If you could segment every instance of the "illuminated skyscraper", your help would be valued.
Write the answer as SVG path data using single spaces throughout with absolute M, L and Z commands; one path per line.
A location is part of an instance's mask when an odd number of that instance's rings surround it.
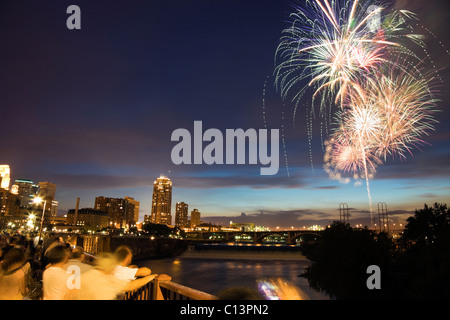
M 56 185 L 50 182 L 39 182 L 39 188 L 36 196 L 43 200 L 40 204 L 33 204 L 34 209 L 40 211 L 38 210 L 43 210 L 45 205 L 44 225 L 51 222 L 51 218 L 57 209 L 57 205 L 55 211 L 54 205 L 56 190 Z M 31 188 L 33 194 L 33 184 Z
M 33 194 L 33 181 L 25 179 L 19 179 L 15 180 L 15 185 L 17 185 L 17 193 L 19 197 L 20 201 L 20 205 L 23 207 L 29 207 L 35 194 Z
M 58 208 L 59 202 L 55 200 L 52 200 L 51 205 L 51 209 L 50 207 L 51 212 L 51 216 L 54 217 L 56 217 L 58 212 Z
M 195 228 L 196 226 L 200 225 L 200 212 L 196 209 L 195 209 L 191 211 L 191 228 Z
M 134 212 L 133 219 L 135 223 L 139 221 L 139 220 L 140 202 L 131 197 L 128 197 L 128 196 L 123 199 L 127 200 L 130 203 L 134 205 Z
M 10 169 L 9 165 L 0 165 L 0 188 L 7 190 L 9 189 L 10 179 Z
M 152 200 L 151 217 L 151 222 L 153 223 L 171 225 L 172 221 L 171 211 L 172 189 L 172 183 L 170 179 L 164 176 L 160 176 L 154 183 Z
M 45 200 L 46 199 L 47 200 L 52 199 L 50 200 L 55 200 L 56 186 L 56 185 L 50 182 L 39 182 L 39 197 L 40 197 Z
M 181 228 L 185 227 L 189 227 L 188 224 L 188 206 L 189 205 L 184 202 L 178 202 L 176 203 L 175 222 L 175 226 L 181 227 Z
M 120 198 L 112 198 L 100 196 L 95 198 L 95 210 L 99 210 L 108 214 L 108 226 L 112 228 L 122 228 L 127 229 L 134 225 L 135 205 L 128 200 Z
M 0 165 L 0 191 L 2 195 L 1 194 L 0 210 L 0 214 L 1 216 L 5 215 L 6 211 L 6 205 L 7 197 L 10 181 L 10 170 L 9 165 Z

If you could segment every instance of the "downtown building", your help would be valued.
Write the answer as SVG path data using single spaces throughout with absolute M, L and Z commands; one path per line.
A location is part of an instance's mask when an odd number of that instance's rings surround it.
M 178 202 L 176 203 L 175 212 L 175 226 L 182 228 L 184 228 L 189 227 L 188 212 L 188 204 L 184 202 Z
M 30 207 L 32 203 L 34 197 L 38 194 L 39 190 L 39 186 L 34 184 L 34 182 L 30 180 L 26 179 L 16 179 L 14 184 L 12 187 L 12 192 L 18 195 L 20 202 L 20 206 L 23 207 Z
M 200 217 L 201 215 L 198 209 L 194 209 L 191 211 L 191 215 L 190 226 L 193 230 L 194 229 L 201 224 Z
M 136 226 L 135 213 L 135 206 L 136 201 L 131 198 L 126 199 L 120 198 L 114 198 L 101 196 L 95 198 L 95 205 L 94 209 L 103 212 L 107 214 L 108 220 L 108 227 L 113 228 L 119 229 L 121 228 L 125 229 L 129 229 Z
M 134 210 L 133 219 L 136 224 L 139 220 L 140 206 L 140 202 L 131 197 L 125 196 L 127 197 L 123 198 L 131 204 L 134 205 Z
M 91 231 L 95 232 L 100 230 L 109 226 L 109 218 L 107 213 L 102 211 L 89 208 L 78 209 L 70 209 L 67 213 L 66 221 L 66 225 L 75 227 L 74 229 L 87 231 Z
M 149 219 L 151 223 L 160 224 L 171 225 L 172 223 L 171 207 L 172 195 L 172 183 L 170 179 L 164 176 L 161 176 L 154 182 L 152 200 L 151 215 Z
M 8 165 L 0 165 L 0 227 L 4 228 L 8 225 L 14 225 L 18 228 L 26 226 L 31 228 L 30 219 L 33 218 L 33 227 L 40 224 L 42 217 L 44 218 L 43 225 L 50 225 L 52 217 L 56 216 L 58 203 L 55 199 L 56 189 L 56 185 L 50 182 L 40 182 L 37 186 L 33 181 L 26 179 L 16 179 L 10 188 L 10 170 Z M 33 203 L 33 201 L 36 197 L 40 197 L 43 201 L 39 204 Z
M 58 201 L 55 200 L 56 194 L 56 185 L 50 182 L 38 182 L 38 189 L 37 196 L 45 202 L 45 222 L 50 223 L 52 217 L 57 216 L 58 205 Z M 42 203 L 38 205 L 40 208 L 44 208 Z
M 11 193 L 17 197 L 20 208 L 20 214 L 28 213 L 35 211 L 41 216 L 43 211 L 45 211 L 44 219 L 44 223 L 50 223 L 51 219 L 57 216 L 58 202 L 56 199 L 56 185 L 48 181 L 40 182 L 36 185 L 32 180 L 24 179 L 16 179 L 13 186 L 11 188 Z M 41 198 L 42 202 L 37 204 L 33 201 L 37 198 Z

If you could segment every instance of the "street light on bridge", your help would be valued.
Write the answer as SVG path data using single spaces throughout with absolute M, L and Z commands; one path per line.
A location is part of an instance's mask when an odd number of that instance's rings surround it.
M 39 197 L 35 197 L 33 200 L 34 205 L 35 204 L 39 204 L 43 202 L 44 200 L 44 203 L 43 207 L 41 220 L 40 227 L 38 242 L 38 244 L 41 239 L 43 225 L 44 215 L 45 215 L 46 201 Z

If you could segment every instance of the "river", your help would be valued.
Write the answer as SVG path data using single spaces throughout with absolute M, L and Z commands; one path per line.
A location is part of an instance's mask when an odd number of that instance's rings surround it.
M 330 298 L 310 288 L 307 279 L 303 277 L 299 277 L 310 263 L 296 248 L 278 245 L 260 246 L 245 244 L 238 245 L 223 245 L 215 247 L 208 245 L 196 245 L 180 256 L 172 258 L 153 259 L 137 261 L 136 265 L 149 267 L 153 273 L 171 275 L 172 281 L 192 288 L 212 294 L 216 294 L 222 290 L 233 287 L 246 287 L 258 290 L 258 281 L 270 278 L 280 278 L 296 286 L 311 300 L 324 300 Z

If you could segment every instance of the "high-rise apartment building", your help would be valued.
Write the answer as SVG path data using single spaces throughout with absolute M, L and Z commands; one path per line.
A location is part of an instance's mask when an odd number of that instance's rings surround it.
M 25 207 L 29 207 L 31 204 L 32 200 L 35 195 L 33 192 L 33 185 L 34 185 L 33 181 L 25 179 L 16 179 L 14 185 L 18 186 L 17 187 L 17 194 L 20 200 L 20 206 Z
M 0 205 L 0 215 L 4 217 L 6 210 L 6 204 L 7 196 L 9 188 L 10 180 L 10 170 L 9 165 L 0 165 L 0 192 L 2 192 L 2 195 Z
M 139 220 L 140 202 L 131 197 L 128 197 L 128 196 L 123 199 L 127 200 L 130 203 L 134 205 L 134 213 L 133 218 L 134 222 L 138 222 Z
M 108 217 L 108 226 L 114 228 L 123 228 L 127 229 L 135 225 L 135 221 L 134 220 L 135 208 L 134 204 L 125 199 L 119 198 L 112 198 L 100 196 L 95 198 L 95 205 L 94 209 L 107 213 Z
M 199 213 L 198 209 L 193 209 L 191 212 L 191 228 L 195 228 L 196 226 L 200 225 L 200 211 Z
M 56 189 L 56 185 L 50 182 L 39 182 L 39 189 L 38 196 L 42 198 L 44 200 L 49 200 L 47 199 L 55 200 Z
M 17 195 L 14 194 L 5 189 L 1 188 L 0 189 L 0 216 L 7 216 L 20 215 L 20 203 Z
M 176 203 L 175 222 L 175 226 L 182 227 L 180 228 L 188 227 L 188 206 L 189 205 L 184 202 L 178 202 Z
M 0 188 L 0 215 L 9 216 L 9 220 L 17 225 L 22 225 L 27 222 L 28 217 L 30 214 L 34 214 L 39 222 L 39 224 L 41 219 L 44 210 L 44 219 L 43 224 L 45 225 L 51 223 L 51 218 L 56 216 L 58 208 L 58 201 L 55 200 L 56 189 L 56 185 L 50 182 L 40 182 L 39 186 L 34 184 L 33 181 L 26 179 L 17 179 L 11 187 L 10 190 L 4 188 Z M 10 171 L 5 169 L 5 166 L 0 166 L 0 171 L 4 170 L 4 177 L 1 178 L 2 183 L 7 180 L 9 186 L 9 175 Z M 38 203 L 32 201 L 38 196 L 42 201 Z
M 54 206 L 53 202 L 55 201 L 56 185 L 50 182 L 39 182 L 39 188 L 36 194 L 30 195 L 33 199 L 35 195 L 43 201 L 37 204 L 31 204 L 35 210 L 43 210 L 45 206 L 44 224 L 50 223 L 52 215 L 55 213 Z M 31 188 L 32 194 L 34 189 L 32 184 Z
M 160 176 L 154 183 L 152 200 L 151 217 L 151 223 L 171 225 L 172 221 L 171 211 L 172 189 L 172 183 L 170 179 L 164 176 Z
M 3 189 L 7 190 L 9 189 L 10 181 L 10 169 L 9 165 L 0 165 L 0 188 Z
M 53 217 L 57 216 L 58 212 L 58 208 L 59 202 L 55 200 L 52 200 L 51 205 L 51 209 L 50 207 L 51 212 L 51 216 Z

